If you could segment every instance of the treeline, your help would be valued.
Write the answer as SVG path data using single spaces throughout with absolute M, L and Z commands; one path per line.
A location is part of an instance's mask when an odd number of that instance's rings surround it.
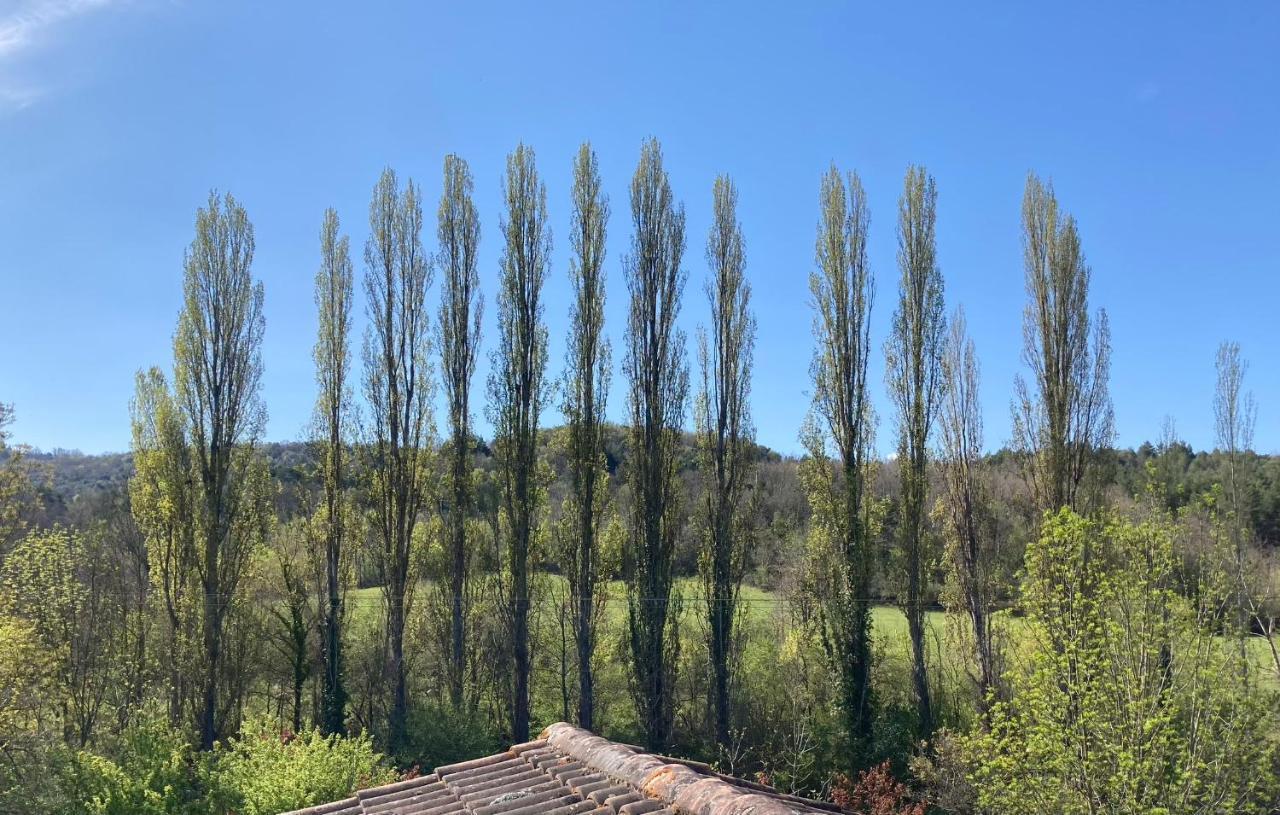
M 714 761 L 722 768 L 873 811 L 1067 812 L 1164 807 L 1171 811 L 1264 811 L 1275 802 L 1276 585 L 1268 568 L 1270 470 L 1250 451 L 1254 418 L 1239 347 L 1224 343 L 1218 361 L 1216 468 L 1200 468 L 1170 427 L 1159 445 L 1115 453 L 1106 312 L 1089 310 L 1090 275 L 1077 227 L 1048 186 L 1030 175 L 1023 200 L 1025 374 L 1014 382 L 1012 446 L 984 456 L 979 359 L 961 308 L 948 312 L 935 238 L 937 188 L 924 168 L 909 167 L 898 204 L 898 275 L 889 337 L 870 336 L 875 280 L 867 255 L 870 203 L 857 175 L 832 168 L 821 179 L 814 269 L 809 278 L 814 340 L 812 409 L 801 430 L 802 459 L 772 458 L 756 444 L 750 404 L 756 321 L 734 183 L 718 177 L 706 253 L 704 329 L 691 344 L 678 325 L 687 283 L 684 207 L 674 197 L 657 141 L 645 141 L 629 192 L 631 248 L 619 263 L 630 295 L 625 326 L 605 326 L 606 237 L 612 212 L 589 144 L 574 157 L 567 357 L 552 371 L 542 293 L 549 276 L 552 232 L 534 152 L 522 144 L 508 156 L 498 230 L 503 249 L 492 289 L 476 260 L 481 225 L 466 161 L 446 156 L 433 246 L 427 248 L 421 187 L 387 169 L 373 188 L 359 297 L 350 244 L 333 209 L 323 215 L 315 286 L 317 403 L 306 455 L 273 472 L 263 446 L 262 285 L 253 277 L 254 227 L 234 196 L 210 194 L 186 256 L 171 370 L 140 370 L 132 406 L 132 470 L 127 487 L 65 510 L 69 524 L 43 524 L 32 458 L 10 448 L 0 471 L 4 649 L 21 663 L 0 711 L 12 787 L 83 774 L 84 762 L 123 761 L 139 731 L 187 734 L 188 808 L 210 807 L 218 750 L 253 750 L 238 734 L 265 715 L 335 751 L 349 733 L 370 736 L 403 769 L 523 741 L 553 718 Z M 895 457 L 878 461 L 870 395 L 882 371 L 891 396 Z M 486 290 L 496 299 L 498 335 L 484 392 L 473 393 Z M 625 425 L 605 422 L 610 378 L 625 378 Z M 335 775 L 382 772 L 362 750 Z M 472 420 L 484 408 L 495 438 L 477 440 Z M 124 800 L 106 774 L 94 800 Z M 368 329 L 353 337 L 353 315 L 361 300 Z M 897 651 L 888 621 L 901 619 L 905 635 Z

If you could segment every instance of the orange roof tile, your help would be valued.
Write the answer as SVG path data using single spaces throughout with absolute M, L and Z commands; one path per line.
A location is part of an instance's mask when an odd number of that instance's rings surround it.
M 442 767 L 425 776 L 357 792 L 354 797 L 281 815 L 588 815 L 822 815 L 839 809 L 831 805 L 783 794 L 764 786 L 722 775 L 703 764 L 646 753 L 639 748 L 610 741 L 568 724 L 556 723 L 547 728 L 537 740 L 513 746 L 502 753 Z

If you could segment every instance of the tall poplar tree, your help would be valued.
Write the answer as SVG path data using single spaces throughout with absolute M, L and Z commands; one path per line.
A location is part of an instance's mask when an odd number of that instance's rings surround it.
M 932 733 L 934 721 L 926 663 L 924 613 L 925 571 L 932 559 L 927 547 L 926 508 L 928 485 L 928 446 L 941 398 L 943 353 L 945 326 L 943 281 L 936 257 L 936 185 L 922 167 L 910 167 L 907 173 L 899 206 L 898 230 L 899 300 L 886 350 L 888 388 L 897 413 L 899 437 L 897 462 L 900 476 L 900 510 L 898 528 L 898 545 L 905 572 L 905 610 L 912 647 L 912 673 L 920 730 L 925 737 Z
M 224 635 L 230 610 L 249 557 L 262 535 L 260 472 L 256 472 L 256 445 L 266 417 L 260 397 L 262 371 L 261 346 L 265 323 L 262 312 L 263 288 L 250 274 L 254 248 L 253 228 L 243 207 L 229 194 L 220 198 L 211 192 L 207 206 L 196 213 L 196 235 L 186 255 L 183 304 L 174 338 L 175 399 L 186 421 L 198 494 L 193 506 L 198 552 L 196 560 L 203 600 L 201 619 L 204 672 L 198 718 L 200 748 L 210 750 L 219 736 L 225 710 L 220 704 L 219 692 L 224 666 Z
M 478 215 L 472 200 L 473 180 L 466 161 L 453 154 L 444 157 L 444 186 L 438 211 L 439 264 L 444 278 L 439 317 L 439 331 L 442 373 L 449 410 L 450 445 L 447 476 L 449 501 L 447 529 L 451 613 L 448 673 L 450 700 L 455 709 L 462 705 L 467 655 L 465 637 L 467 559 L 466 523 L 473 501 L 471 482 L 471 428 L 470 389 L 480 342 L 483 305 L 477 268 L 477 252 L 480 230 Z
M 347 448 L 350 432 L 350 341 L 353 276 L 348 237 L 339 234 L 339 220 L 335 211 L 331 208 L 325 212 L 321 233 L 321 263 L 315 279 L 315 301 L 318 313 L 318 335 L 313 353 L 319 390 L 315 411 L 316 433 L 323 489 L 324 599 L 321 627 L 323 673 L 320 706 L 320 726 L 326 734 L 344 734 L 347 694 L 343 681 L 342 649 L 343 599 L 340 573 L 346 536 L 344 490 Z
M 530 721 L 529 572 L 531 549 L 543 497 L 537 477 L 538 421 L 549 395 L 545 379 L 547 356 L 547 330 L 543 315 L 542 291 L 550 264 L 551 234 L 547 224 L 545 187 L 538 176 L 534 151 L 521 143 L 508 157 L 504 184 L 505 214 L 501 225 L 505 240 L 498 295 L 499 341 L 494 356 L 489 386 L 491 415 L 495 426 L 502 501 L 506 517 L 507 549 L 511 580 L 508 601 L 514 674 L 513 739 L 527 741 Z
M 1081 511 L 1096 496 L 1101 454 L 1113 439 L 1114 419 L 1108 389 L 1110 350 L 1109 327 L 1104 309 L 1091 327 L 1088 298 L 1091 270 L 1085 261 L 1075 219 L 1061 212 L 1054 191 L 1033 174 L 1028 177 L 1023 203 L 1023 250 L 1028 300 L 1023 319 L 1024 338 L 1023 359 L 1033 374 L 1031 386 L 1020 376 L 1016 377 L 1013 412 L 1014 444 L 1022 455 L 1025 476 L 1039 509 L 1054 511 L 1064 506 Z
M 868 759 L 872 733 L 871 642 L 871 559 L 873 544 L 868 489 L 874 418 L 867 388 L 870 314 L 873 296 L 873 281 L 867 256 L 868 210 L 865 193 L 856 173 L 849 173 L 847 184 L 833 165 L 822 179 L 815 269 L 810 276 L 816 347 L 811 369 L 814 382 L 814 409 L 801 435 L 809 455 L 800 475 L 812 509 L 811 542 L 816 551 L 813 589 L 818 603 L 825 642 L 838 676 L 841 706 L 849 742 L 851 770 L 862 767 Z M 829 458 L 828 446 L 834 446 L 835 460 Z
M 401 191 L 394 171 L 387 168 L 376 185 L 370 207 L 370 236 L 366 243 L 364 283 L 369 324 L 364 341 L 364 390 L 370 413 L 363 448 L 367 455 L 373 520 L 380 544 L 377 561 L 387 615 L 387 678 L 393 688 L 387 735 L 393 752 L 403 747 L 408 707 L 404 661 L 404 631 L 417 579 L 413 549 L 414 531 L 428 491 L 428 478 L 433 431 L 430 320 L 425 298 L 433 274 L 421 244 L 422 215 L 418 187 L 410 180 Z
M 686 276 L 680 266 L 684 248 L 684 207 L 675 203 L 656 138 L 645 141 L 629 192 L 634 229 L 630 250 L 624 261 L 630 298 L 625 369 L 629 381 L 631 522 L 623 559 L 624 578 L 627 584 L 629 636 L 633 659 L 634 687 L 640 721 L 648 749 L 659 750 L 666 745 L 671 731 L 678 642 L 672 598 L 672 566 L 676 537 L 679 530 L 677 456 L 688 391 L 685 334 L 675 326 Z
M 734 621 L 752 533 L 745 495 L 754 466 L 754 432 L 749 403 L 756 321 L 750 308 L 751 288 L 745 276 L 745 251 L 741 226 L 737 217 L 737 188 L 727 176 L 718 177 L 713 186 L 714 221 L 709 231 L 706 255 L 712 274 L 706 285 L 711 317 L 711 331 L 700 333 L 698 344 L 703 380 L 696 407 L 699 452 L 706 485 L 702 506 L 705 541 L 700 563 L 707 602 L 708 640 L 712 669 L 715 736 L 721 746 L 729 745 L 731 720 L 730 685 L 734 638 Z
M 969 618 L 972 632 L 980 710 L 986 713 L 988 694 L 995 688 L 999 675 L 992 615 L 999 587 L 997 542 L 990 502 L 990 476 L 983 458 L 983 426 L 979 393 L 980 371 L 973 340 L 968 336 L 964 311 L 958 308 L 952 320 L 942 362 L 944 381 L 940 417 L 940 467 L 943 489 L 942 513 L 948 566 L 958 590 L 960 604 Z
M 573 622 L 578 668 L 578 724 L 592 730 L 594 721 L 594 688 L 592 668 L 596 637 L 596 588 L 600 567 L 600 540 L 608 495 L 604 445 L 605 414 L 610 377 L 610 344 L 604 333 L 605 278 L 604 263 L 609 204 L 603 191 L 596 157 L 589 144 L 582 144 L 575 159 L 573 173 L 570 278 L 574 289 L 563 391 L 563 410 L 567 422 L 570 482 L 566 514 L 571 520 L 572 540 L 566 553 L 569 566 L 566 570 L 574 612 Z

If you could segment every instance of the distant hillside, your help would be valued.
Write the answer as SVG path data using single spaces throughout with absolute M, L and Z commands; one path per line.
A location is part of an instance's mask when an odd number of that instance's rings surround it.
M 1144 493 L 1148 479 L 1156 478 L 1171 508 L 1183 506 L 1225 479 L 1225 457 L 1217 452 L 1197 452 L 1179 442 L 1163 453 L 1150 444 L 1111 452 L 1111 488 L 1131 497 Z M 28 458 L 43 471 L 46 522 L 61 520 L 77 497 L 111 492 L 125 485 L 133 470 L 131 453 L 87 455 L 77 451 L 56 449 L 50 452 L 31 451 Z M 1259 540 L 1266 545 L 1280 545 L 1280 456 L 1248 454 L 1245 463 L 1252 525 Z M 783 515 L 793 523 L 807 521 L 808 509 L 796 481 L 795 460 L 760 445 L 760 483 L 765 499 L 764 509 L 769 522 Z M 312 461 L 305 442 L 270 442 L 261 445 L 274 478 L 285 488 L 310 484 Z M 565 467 L 562 426 L 547 429 L 542 438 L 545 459 L 561 477 L 551 490 L 551 501 L 558 502 L 563 495 Z M 630 450 L 624 427 L 609 425 L 605 444 L 608 470 L 617 485 Z M 699 484 L 693 434 L 684 434 L 680 468 L 689 487 Z M 1001 450 L 988 458 L 995 471 L 1004 474 L 1002 479 L 1016 492 L 1019 477 L 1010 451 Z M 891 461 L 881 468 L 875 489 L 880 495 L 893 496 L 897 489 Z M 494 466 L 488 442 L 474 439 L 475 467 L 487 470 Z
M 46 495 L 68 503 L 77 496 L 117 488 L 126 484 L 133 471 L 132 453 L 85 454 L 77 450 L 55 449 L 48 452 L 33 450 L 27 453 L 28 460 L 37 464 L 44 473 Z M 261 445 L 261 450 L 268 460 L 272 476 L 284 484 L 294 484 L 308 479 L 312 461 L 306 442 L 292 441 L 288 442 L 268 442 Z M 607 465 L 611 475 L 616 477 L 628 453 L 628 445 L 623 427 L 609 424 L 605 441 Z M 551 463 L 559 473 L 563 468 L 563 458 L 558 448 L 565 430 L 562 426 L 547 429 L 542 436 L 542 445 Z M 693 469 L 695 455 L 693 434 L 685 434 L 681 469 Z M 492 456 L 487 442 L 477 438 L 473 442 L 478 467 L 486 468 Z M 760 460 L 777 462 L 783 459 L 782 455 L 764 446 L 758 446 Z

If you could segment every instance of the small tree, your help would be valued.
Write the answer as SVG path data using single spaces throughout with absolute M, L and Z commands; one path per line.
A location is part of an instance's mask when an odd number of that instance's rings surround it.
M 712 273 L 705 287 L 711 312 L 711 332 L 698 335 L 703 382 L 696 407 L 700 464 L 706 481 L 702 510 L 705 539 L 700 561 L 707 606 L 716 743 L 727 748 L 730 737 L 730 678 L 734 639 L 734 621 L 752 533 L 746 495 L 754 465 L 754 428 L 751 421 L 749 399 L 756 322 L 750 308 L 751 287 L 745 276 L 745 256 L 741 226 L 737 219 L 737 189 L 726 175 L 717 178 L 713 187 L 714 221 L 709 231 L 706 255 Z
M 666 745 L 673 721 L 672 697 L 675 682 L 678 641 L 672 603 L 672 565 L 679 524 L 679 483 L 676 472 L 680 430 L 686 407 L 688 380 L 684 333 L 675 326 L 686 276 L 680 266 L 684 248 L 684 209 L 674 201 L 657 140 L 645 141 L 631 187 L 631 205 L 634 229 L 630 252 L 624 261 L 630 298 L 625 369 L 629 381 L 631 521 L 622 567 L 628 590 L 628 618 L 635 695 L 641 725 L 649 750 L 660 750 Z
M 325 604 L 313 595 L 309 561 L 313 545 L 310 539 L 323 537 L 318 531 L 306 528 L 311 519 L 301 518 L 273 529 L 259 569 L 266 606 L 266 631 L 268 643 L 284 663 L 290 695 L 290 721 L 293 732 L 300 732 L 303 725 L 303 698 L 306 686 L 312 675 L 313 632 L 316 628 L 316 606 L 322 615 L 326 612 Z M 328 635 L 326 629 L 321 626 L 321 637 Z M 326 702 L 322 689 L 322 706 Z
M 1181 591 L 1175 586 L 1171 530 L 1156 519 L 1137 524 L 1112 518 L 1091 522 L 1065 510 L 1045 516 L 1040 539 L 1028 547 L 1022 596 L 1030 649 L 1025 662 L 1009 673 L 1010 699 L 992 708 L 990 730 L 973 735 L 966 743 L 982 808 L 1003 813 L 1188 812 L 1264 812 L 1275 799 L 1276 788 L 1270 765 L 1276 748 L 1268 732 L 1275 726 L 1274 696 L 1246 686 L 1235 667 L 1239 653 L 1216 643 L 1215 620 L 1229 581 L 1212 579 Z
M 172 656 L 165 664 L 169 725 L 179 726 L 192 693 L 198 686 L 199 605 L 195 563 L 197 555 L 195 529 L 190 522 L 197 498 L 190 447 L 183 417 L 161 370 L 154 368 L 136 375 L 135 396 L 131 403 L 133 474 L 129 482 L 130 509 L 145 541 L 152 600 L 160 611 L 162 639 L 156 645 L 158 651 Z
M 15 446 L 9 443 L 10 435 L 9 427 L 15 419 L 14 406 L 0 402 L 0 556 L 6 553 L 11 545 L 21 537 L 26 525 L 26 512 L 37 503 L 37 494 L 23 446 Z
M 941 362 L 944 381 L 940 411 L 940 468 L 942 475 L 943 495 L 938 505 L 946 543 L 946 560 L 958 605 L 968 617 L 973 641 L 980 709 L 985 712 L 988 698 L 995 688 L 1000 673 L 993 626 L 993 612 L 999 586 L 998 542 L 990 504 L 990 476 L 983 455 L 983 426 L 979 393 L 980 369 L 973 342 L 968 333 L 963 309 L 956 309 Z
M 1016 377 L 1013 416 L 1014 447 L 1023 455 L 1024 474 L 1038 508 L 1052 512 L 1064 506 L 1078 510 L 1098 498 L 1100 458 L 1110 444 L 1114 433 L 1113 412 L 1108 390 L 1110 341 L 1106 311 L 1100 311 L 1092 327 L 1087 310 L 1091 271 L 1085 261 L 1075 219 L 1060 212 L 1054 190 L 1030 174 L 1023 202 L 1023 245 L 1028 303 L 1024 312 L 1024 360 L 1033 375 L 1030 387 L 1021 376 Z

